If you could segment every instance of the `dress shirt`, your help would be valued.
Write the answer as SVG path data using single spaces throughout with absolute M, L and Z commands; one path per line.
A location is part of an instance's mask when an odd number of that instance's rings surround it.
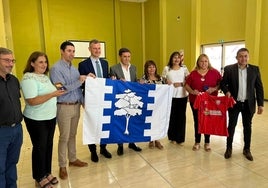
M 131 81 L 130 71 L 130 67 L 131 65 L 130 63 L 127 69 L 125 69 L 125 68 L 122 64 L 121 62 L 121 64 L 124 76 L 126 81 Z
M 238 92 L 237 101 L 244 102 L 247 98 L 246 93 L 247 95 L 247 67 L 243 68 L 242 70 L 242 68 L 238 67 L 238 73 L 239 77 L 238 75 L 239 83 Z
M 21 122 L 23 118 L 21 110 L 20 95 L 20 85 L 18 79 L 14 76 L 10 74 L 6 74 L 6 80 L 0 76 L 0 105 L 1 103 L 0 110 L 0 126 L 5 125 L 9 126 L 15 123 L 17 123 Z
M 96 59 L 92 57 L 90 57 L 91 61 L 93 65 L 94 69 L 95 72 L 97 77 L 98 77 L 97 74 L 97 65 L 96 61 L 100 62 L 99 63 L 99 64 L 101 75 L 103 75 L 103 72 L 100 60 L 98 59 Z
M 82 102 L 83 102 L 83 99 L 81 85 L 82 85 L 79 80 L 80 75 L 78 70 L 71 64 L 67 63 L 62 60 L 60 60 L 51 68 L 50 73 L 50 78 L 53 84 L 61 82 L 65 88 L 67 92 L 57 98 L 57 102 L 69 103 Z

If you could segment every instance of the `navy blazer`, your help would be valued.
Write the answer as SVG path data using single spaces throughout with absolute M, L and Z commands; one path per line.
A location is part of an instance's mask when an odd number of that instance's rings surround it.
M 263 86 L 259 69 L 259 67 L 254 65 L 248 64 L 247 71 L 247 98 L 249 106 L 251 113 L 255 113 L 256 109 L 256 100 L 258 106 L 263 106 L 264 104 L 264 93 Z M 238 63 L 234 63 L 236 64 L 229 65 L 224 68 L 224 72 L 222 80 L 220 84 L 221 89 L 225 94 L 229 91 L 235 100 L 237 100 L 239 83 L 238 67 Z
M 119 63 L 115 65 L 110 68 L 110 76 L 114 76 L 117 77 L 115 78 L 119 80 L 121 79 L 125 79 L 125 78 L 122 68 L 121 63 Z M 129 69 L 130 73 L 130 77 L 132 82 L 136 82 L 137 81 L 136 68 L 134 65 L 131 65 Z
M 96 75 L 92 62 L 90 58 L 87 58 L 87 59 L 79 63 L 78 68 L 78 69 L 80 73 L 80 75 L 88 75 L 90 73 L 94 73 L 92 74 Z M 109 69 L 108 63 L 107 61 L 103 59 L 99 59 L 99 60 L 101 64 L 103 74 L 103 78 L 109 78 L 109 71 L 108 73 Z

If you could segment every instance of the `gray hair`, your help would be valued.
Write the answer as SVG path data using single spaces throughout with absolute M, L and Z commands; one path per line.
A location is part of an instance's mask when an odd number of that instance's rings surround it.
M 6 48 L 0 47 L 0 55 L 5 54 L 3 55 L 12 54 L 14 53 L 10 50 Z

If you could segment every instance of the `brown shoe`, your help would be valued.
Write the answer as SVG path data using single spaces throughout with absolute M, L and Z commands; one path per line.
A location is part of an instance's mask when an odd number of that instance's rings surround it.
M 155 141 L 155 145 L 158 149 L 162 149 L 165 148 L 161 145 L 160 141 Z
M 67 167 L 60 167 L 59 172 L 59 177 L 64 180 L 65 179 L 67 179 L 68 175 L 66 168 Z
M 155 142 L 151 141 L 149 143 L 149 148 L 152 149 L 154 148 L 154 143 Z
M 88 163 L 80 161 L 79 159 L 74 160 L 76 161 L 70 162 L 69 161 L 69 166 L 83 167 L 88 166 Z
M 232 154 L 232 148 L 229 147 L 228 146 L 224 155 L 225 159 L 227 159 L 231 158 Z
M 249 149 L 244 149 L 243 152 L 243 154 L 248 160 L 253 161 L 253 157 Z

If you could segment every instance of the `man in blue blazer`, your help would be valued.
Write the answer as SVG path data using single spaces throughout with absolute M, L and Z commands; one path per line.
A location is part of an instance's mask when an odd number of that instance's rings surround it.
M 91 56 L 85 60 L 79 63 L 78 69 L 80 73 L 80 75 L 87 75 L 95 78 L 96 77 L 108 78 L 109 76 L 108 72 L 109 70 L 108 62 L 106 60 L 99 58 L 101 53 L 101 46 L 99 41 L 95 39 L 89 42 L 89 51 L 91 52 Z M 88 147 L 91 153 L 91 160 L 94 162 L 98 162 L 99 159 L 96 150 L 96 145 L 94 144 L 89 144 Z M 100 154 L 107 158 L 112 158 L 112 156 L 110 152 L 106 149 L 106 144 L 101 144 L 100 147 Z M 84 89 L 85 85 L 84 83 L 82 86 L 83 88 Z M 83 89 L 83 94 L 84 92 L 85 91 Z
M 236 58 L 238 63 L 226 66 L 224 70 L 223 78 L 220 85 L 222 90 L 226 96 L 231 96 L 237 101 L 233 108 L 228 109 L 229 122 L 228 129 L 229 137 L 227 137 L 227 147 L 224 156 L 227 159 L 231 157 L 232 153 L 232 144 L 239 113 L 241 112 L 242 116 L 242 120 L 244 132 L 244 143 L 243 154 L 248 160 L 253 161 L 253 157 L 250 150 L 252 127 L 252 119 L 254 114 L 256 110 L 256 100 L 258 105 L 257 114 L 262 114 L 263 110 L 264 102 L 264 92 L 260 74 L 259 67 L 254 65 L 248 64 L 249 58 L 249 52 L 247 48 L 242 48 L 238 50 Z
M 131 53 L 129 49 L 125 48 L 121 48 L 119 51 L 119 53 L 120 63 L 119 63 L 115 65 L 110 68 L 110 75 L 112 79 L 116 79 L 119 80 L 136 82 L 137 80 L 136 72 L 136 68 L 134 65 L 130 64 L 131 57 Z M 129 148 L 135 150 L 133 151 L 138 151 L 138 152 L 142 150 L 141 148 L 135 145 L 135 143 L 129 143 Z M 119 143 L 118 145 L 117 154 L 119 155 L 123 155 L 123 143 Z

